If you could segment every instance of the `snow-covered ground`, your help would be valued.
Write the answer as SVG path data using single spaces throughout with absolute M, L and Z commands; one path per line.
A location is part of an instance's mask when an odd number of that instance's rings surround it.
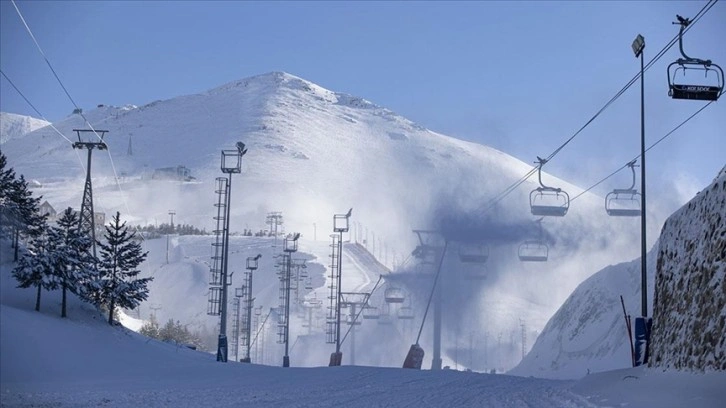
M 103 316 L 71 295 L 68 319 L 59 318 L 59 292 L 43 293 L 41 312 L 33 312 L 35 290 L 15 288 L 9 273 L 12 266 L 8 243 L 2 241 L 0 323 L 0 404 L 9 407 L 78 407 L 97 406 L 120 407 L 197 407 L 201 406 L 318 407 L 348 406 L 353 407 L 417 407 L 422 406 L 491 407 L 674 407 L 697 406 L 702 408 L 721 407 L 726 397 L 726 373 L 711 373 L 706 375 L 667 373 L 642 368 L 622 370 L 590 375 L 579 381 L 563 381 L 447 370 L 436 371 L 354 366 L 299 368 L 286 368 L 248 364 L 216 362 L 213 355 L 146 338 L 121 326 L 109 326 Z

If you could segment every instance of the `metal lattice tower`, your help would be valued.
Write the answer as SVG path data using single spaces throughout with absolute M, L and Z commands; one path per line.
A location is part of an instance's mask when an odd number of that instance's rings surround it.
M 239 358 L 239 349 L 240 327 L 239 323 L 240 317 L 240 305 L 241 291 L 244 291 L 244 288 L 236 288 L 237 292 L 233 301 L 233 310 L 232 327 L 232 331 L 233 335 L 230 342 L 231 346 L 234 351 L 235 358 L 234 361 L 237 361 Z
M 227 338 L 227 290 L 231 283 L 231 276 L 228 272 L 229 230 L 231 199 L 232 174 L 241 173 L 241 164 L 242 158 L 247 152 L 244 143 L 236 142 L 236 150 L 221 150 L 221 173 L 228 174 L 227 178 L 217 178 L 217 185 L 216 192 L 218 196 L 216 220 L 217 225 L 215 242 L 212 244 L 214 248 L 213 265 L 211 269 L 210 290 L 208 308 L 208 314 L 215 315 L 220 315 L 220 331 L 218 339 L 217 361 L 227 362 L 228 353 Z
M 274 242 L 273 247 L 277 248 L 277 238 L 280 232 L 282 234 L 282 229 L 279 230 L 277 229 L 283 225 L 283 217 L 281 212 L 268 212 L 266 219 L 266 224 L 270 226 L 270 230 L 274 237 Z
M 338 264 L 340 261 L 340 257 L 338 251 L 338 244 L 339 234 L 331 234 L 332 241 L 331 248 L 331 261 L 330 266 L 329 285 L 330 293 L 328 297 L 329 301 L 328 312 L 326 325 L 326 343 L 331 344 L 335 344 L 337 341 L 336 323 L 338 319 L 338 285 L 337 287 L 338 279 L 337 275 L 338 271 Z
M 284 248 L 285 272 L 281 278 L 280 293 L 280 297 L 281 303 L 280 307 L 281 311 L 278 321 L 279 330 L 278 333 L 279 337 L 278 342 L 285 345 L 283 360 L 283 367 L 289 367 L 289 334 L 290 312 L 290 288 L 292 261 L 292 254 L 297 251 L 298 247 L 297 241 L 300 236 L 299 232 L 289 237 L 285 238 L 284 243 Z
M 227 208 L 228 182 L 227 178 L 219 177 L 216 181 L 215 193 L 218 195 L 218 199 L 214 206 L 218 212 L 214 218 L 216 221 L 216 227 L 214 231 L 215 236 L 215 240 L 212 244 L 213 249 L 212 264 L 210 268 L 210 287 L 207 314 L 217 316 L 221 315 L 222 285 L 222 279 L 223 261 L 225 250 L 227 221 L 226 223 Z
M 252 313 L 254 306 L 254 299 L 252 296 L 253 271 L 258 268 L 258 262 L 261 257 L 261 253 L 254 257 L 248 257 L 247 262 L 245 276 L 245 281 L 243 297 L 245 305 L 245 309 L 242 318 L 242 345 L 245 349 L 245 355 L 240 362 L 251 362 L 252 326 Z
M 333 240 L 333 244 L 337 244 L 337 250 L 334 249 L 332 256 L 331 254 L 332 259 L 336 265 L 335 269 L 337 270 L 336 275 L 331 281 L 336 280 L 336 294 L 331 287 L 331 308 L 334 295 L 335 297 L 335 338 L 336 350 L 331 356 L 329 366 L 340 366 L 342 362 L 342 352 L 340 351 L 341 341 L 341 310 L 342 300 L 341 296 L 342 282 L 342 263 L 343 241 L 343 233 L 349 231 L 350 218 L 352 213 L 352 208 L 345 214 L 334 214 L 333 219 L 333 232 L 338 234 L 338 238 Z
M 78 142 L 73 142 L 73 148 L 78 149 L 87 149 L 87 158 L 86 177 L 80 213 L 79 231 L 87 235 L 91 238 L 94 258 L 96 255 L 95 222 L 93 205 L 92 182 L 91 173 L 92 153 L 93 149 L 106 150 L 107 146 L 103 139 L 108 130 L 74 129 L 78 137 Z M 95 136 L 100 141 L 89 141 Z

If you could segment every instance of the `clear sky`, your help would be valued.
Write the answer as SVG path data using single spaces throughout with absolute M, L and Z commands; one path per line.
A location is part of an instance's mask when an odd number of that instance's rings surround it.
M 531 163 L 537 155 L 547 156 L 586 121 L 639 70 L 639 64 L 629 46 L 638 32 L 646 37 L 646 58 L 650 58 L 676 34 L 675 15 L 694 16 L 706 1 L 586 2 L 208 2 L 16 1 L 20 9 L 57 72 L 78 104 L 86 110 L 100 104 L 140 104 L 203 91 L 231 81 L 272 71 L 285 71 L 335 91 L 348 93 L 371 100 L 429 128 L 454 137 L 487 144 Z M 649 186 L 668 200 L 682 201 L 710 182 L 726 161 L 726 99 L 710 107 L 648 155 Z M 547 166 L 549 171 L 586 188 L 639 153 L 639 87 L 633 87 Z M 50 121 L 68 116 L 73 108 L 24 29 L 10 0 L 0 0 L 0 67 Z M 666 65 L 679 56 L 675 47 L 646 74 L 647 143 L 652 143 L 704 104 L 700 102 L 670 100 L 667 96 Z M 726 68 L 726 2 L 720 1 L 685 37 L 686 52 L 698 58 L 709 58 Z M 0 82 L 0 110 L 36 116 L 3 78 Z M 629 184 L 629 176 L 624 172 L 597 192 Z

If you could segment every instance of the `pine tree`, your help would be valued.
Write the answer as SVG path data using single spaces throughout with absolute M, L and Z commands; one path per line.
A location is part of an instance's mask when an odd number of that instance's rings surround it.
M 144 323 L 138 332 L 141 334 L 151 338 L 158 339 L 160 338 L 160 328 L 158 323 L 154 315 L 152 314 L 150 321 Z
M 140 244 L 134 240 L 135 233 L 129 233 L 125 222 L 120 222 L 120 215 L 118 211 L 110 223 L 105 227 L 106 231 L 105 236 L 106 242 L 98 242 L 101 252 L 98 267 L 98 274 L 90 285 L 92 297 L 96 302 L 107 306 L 109 310 L 109 324 L 113 324 L 113 311 L 117 306 L 131 310 L 135 309 L 138 305 L 148 297 L 148 284 L 153 278 L 134 279 L 140 272 L 138 267 L 146 258 L 149 252 L 143 252 Z
M 37 292 L 35 310 L 40 311 L 41 289 L 52 290 L 57 288 L 57 282 L 54 278 L 53 271 L 55 261 L 52 255 L 56 243 L 49 239 L 46 225 L 41 232 L 35 231 L 27 246 L 23 251 L 17 266 L 11 273 L 19 283 L 18 287 L 23 288 L 27 288 L 33 286 L 37 287 Z
M 67 289 L 83 298 L 83 292 L 84 283 L 93 276 L 96 260 L 91 253 L 92 243 L 90 237 L 80 231 L 80 218 L 69 206 L 57 221 L 57 226 L 50 228 L 49 237 L 55 243 L 53 256 L 54 262 L 53 274 L 62 290 L 61 316 L 66 318 Z
M 18 261 L 19 253 L 19 243 L 21 235 L 31 236 L 34 232 L 42 231 L 42 227 L 46 220 L 47 216 L 39 214 L 39 206 L 41 197 L 34 198 L 23 175 L 16 179 L 14 170 L 7 167 L 7 159 L 0 151 L 0 234 L 11 237 L 15 248 L 14 261 Z

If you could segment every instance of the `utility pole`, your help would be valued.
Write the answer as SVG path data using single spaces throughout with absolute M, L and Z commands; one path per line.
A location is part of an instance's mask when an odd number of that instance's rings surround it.
M 174 210 L 169 210 L 168 214 L 170 215 L 170 229 L 171 231 L 167 233 L 166 250 L 166 262 L 168 265 L 169 261 L 169 240 L 170 232 L 174 232 L 174 227 L 173 218 L 175 214 Z
M 253 273 L 258 267 L 258 262 L 262 255 L 258 254 L 257 256 L 247 258 L 246 272 L 245 275 L 246 281 L 245 286 L 246 290 L 244 294 L 245 302 L 245 312 L 246 316 L 245 323 L 243 330 L 245 340 L 243 344 L 246 348 L 246 355 L 239 361 L 243 362 L 250 363 L 251 359 L 252 325 L 252 313 L 254 301 L 252 294 Z
M 217 225 L 215 242 L 212 244 L 214 248 L 213 264 L 210 270 L 210 288 L 208 304 L 208 315 L 220 315 L 220 331 L 218 339 L 217 362 L 227 362 L 228 356 L 227 333 L 227 306 L 228 288 L 231 284 L 231 276 L 228 272 L 229 241 L 232 175 L 241 173 L 241 161 L 247 150 L 243 142 L 237 142 L 235 150 L 222 150 L 221 159 L 221 171 L 229 176 L 216 178 L 217 186 L 218 201 L 215 205 L 218 214 L 215 218 Z
M 283 313 L 281 317 L 280 328 L 281 341 L 284 345 L 283 367 L 290 367 L 289 354 L 289 326 L 290 321 L 289 317 L 290 313 L 290 287 L 292 260 L 292 253 L 296 252 L 298 248 L 297 241 L 301 235 L 297 233 L 290 237 L 285 238 L 284 243 L 284 259 L 285 265 L 284 274 L 281 280 L 281 299 L 283 303 L 280 308 Z
M 635 329 L 636 343 L 635 341 L 636 366 L 647 364 L 649 355 L 649 343 L 650 331 L 652 319 L 648 318 L 647 291 L 647 259 L 646 236 L 646 173 L 645 140 L 644 85 L 644 52 L 645 44 L 644 37 L 639 34 L 633 42 L 631 46 L 636 58 L 640 57 L 641 73 L 640 71 L 641 87 L 641 99 L 640 103 L 641 117 L 641 188 L 642 192 L 641 199 L 641 313 L 642 317 L 636 317 Z
M 91 173 L 92 153 L 93 149 L 103 150 L 107 150 L 107 145 L 103 139 L 108 130 L 74 129 L 78 137 L 78 142 L 73 142 L 73 149 L 87 149 L 87 158 L 86 177 L 80 215 L 79 230 L 89 236 L 92 242 L 92 247 L 94 258 L 96 255 L 95 222 L 95 217 L 93 204 L 92 183 Z M 100 141 L 90 141 L 95 140 L 91 134 L 95 135 Z
M 281 212 L 271 212 L 267 214 L 266 223 L 268 225 L 270 225 L 270 230 L 274 237 L 274 242 L 273 247 L 275 248 L 277 247 L 278 227 L 283 224 L 283 217 Z
M 340 366 L 342 362 L 342 352 L 340 351 L 341 341 L 341 305 L 343 300 L 341 295 L 342 279 L 342 267 L 343 233 L 349 231 L 349 222 L 352 212 L 352 208 L 345 214 L 335 214 L 333 222 L 334 224 L 333 232 L 338 233 L 337 246 L 337 271 L 337 294 L 332 294 L 333 289 L 331 285 L 331 300 L 335 296 L 335 336 L 336 350 L 331 356 L 329 366 Z M 335 245 L 335 238 L 333 238 L 334 243 Z M 335 256 L 335 247 L 334 254 Z

